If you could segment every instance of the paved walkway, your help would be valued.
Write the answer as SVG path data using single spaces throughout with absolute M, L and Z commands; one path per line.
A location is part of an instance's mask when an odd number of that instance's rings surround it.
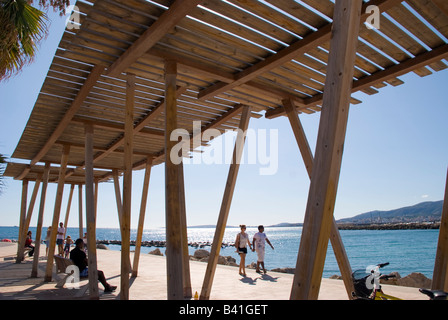
M 45 256 L 40 258 L 38 278 L 30 278 L 32 259 L 27 257 L 21 264 L 15 264 L 16 245 L 0 243 L 0 300 L 9 300 L 40 299 L 44 300 L 61 299 L 83 299 L 85 295 L 80 297 L 81 290 L 71 290 L 67 288 L 55 288 L 56 282 L 47 283 L 43 281 L 46 264 Z M 265 275 L 257 274 L 254 270 L 246 269 L 247 277 L 241 277 L 236 267 L 218 265 L 215 275 L 210 300 L 289 300 L 293 275 L 281 273 L 269 272 Z M 142 254 L 140 258 L 139 274 L 137 278 L 130 278 L 130 300 L 167 300 L 166 273 L 166 257 Z M 109 283 L 118 286 L 116 293 L 105 294 L 100 283 L 100 300 L 119 299 L 120 273 L 120 252 L 109 250 L 98 250 L 98 269 L 103 270 Z M 348 300 L 342 280 L 322 279 L 319 300 Z M 408 300 L 428 300 L 415 288 L 383 285 L 383 292 Z M 190 261 L 191 278 L 193 293 L 200 293 L 207 263 Z M 81 281 L 81 287 L 86 284 L 87 280 Z M 45 251 L 44 245 L 41 251 Z

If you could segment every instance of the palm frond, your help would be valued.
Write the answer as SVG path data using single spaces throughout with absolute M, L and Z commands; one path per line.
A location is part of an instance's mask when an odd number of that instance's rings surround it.
M 12 75 L 20 71 L 24 66 L 33 61 L 39 41 L 46 36 L 47 28 L 47 17 L 45 13 L 32 6 L 25 0 L 0 0 L 0 24 L 3 28 L 0 32 L 0 80 L 8 78 Z

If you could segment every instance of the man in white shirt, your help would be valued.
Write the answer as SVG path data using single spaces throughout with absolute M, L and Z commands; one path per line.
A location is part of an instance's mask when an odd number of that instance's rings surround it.
M 266 242 L 270 245 L 272 249 L 274 249 L 273 245 L 272 245 L 264 232 L 264 226 L 260 225 L 258 228 L 259 232 L 254 235 L 253 240 L 253 248 L 252 250 L 257 252 L 257 263 L 256 272 L 260 274 L 260 263 L 262 267 L 264 272 L 266 274 L 266 270 L 264 264 L 265 248 L 265 244 Z
M 65 229 L 62 222 L 61 221 L 59 227 L 57 230 L 57 234 L 56 243 L 58 246 L 58 251 L 60 256 L 62 256 L 64 251 L 63 245 L 64 243 Z

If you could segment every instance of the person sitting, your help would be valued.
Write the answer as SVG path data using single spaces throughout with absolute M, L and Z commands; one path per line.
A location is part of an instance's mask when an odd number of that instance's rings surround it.
M 32 249 L 28 252 L 28 256 L 31 257 L 33 256 L 35 247 L 32 244 L 32 232 L 30 231 L 28 231 L 27 236 L 25 242 L 25 248 L 29 248 Z
M 73 262 L 79 269 L 80 275 L 82 277 L 88 277 L 88 262 L 86 254 L 83 249 L 84 249 L 84 244 L 83 239 L 80 238 L 75 241 L 75 247 L 70 253 L 70 258 Z M 104 287 L 104 292 L 112 292 L 116 290 L 117 286 L 112 286 L 107 282 L 103 271 L 98 270 L 98 279 Z

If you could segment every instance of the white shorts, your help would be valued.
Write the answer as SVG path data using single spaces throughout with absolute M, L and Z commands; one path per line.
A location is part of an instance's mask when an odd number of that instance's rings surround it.
M 259 262 L 263 262 L 264 260 L 265 255 L 265 251 L 264 248 L 262 249 L 258 249 L 256 250 L 257 254 L 257 261 Z

